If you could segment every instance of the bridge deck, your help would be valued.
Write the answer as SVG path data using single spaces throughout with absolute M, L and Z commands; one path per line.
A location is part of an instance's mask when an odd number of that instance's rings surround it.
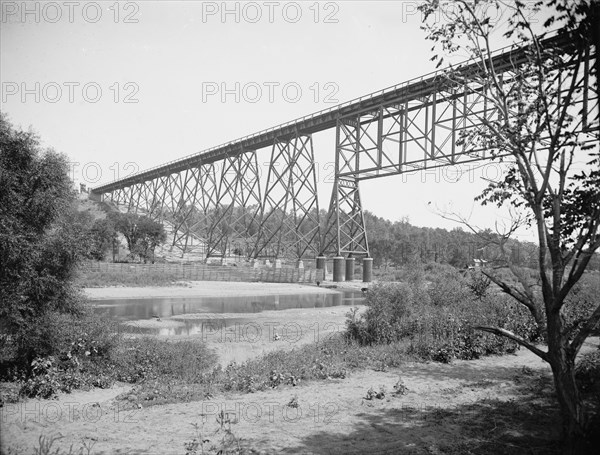
M 383 105 L 409 102 L 431 94 L 452 83 L 442 75 L 448 70 L 440 70 L 422 76 L 309 115 L 229 142 L 212 148 L 135 174 L 91 189 L 94 194 L 101 194 L 179 172 L 205 164 L 218 161 L 230 156 L 234 156 L 250 150 L 256 150 L 270 146 L 277 140 L 287 140 L 297 134 L 307 135 L 335 127 L 337 120 L 344 117 L 374 110 Z M 526 60 L 525 50 L 521 47 L 512 46 L 496 51 L 493 57 L 495 68 L 499 71 L 508 71 Z M 556 46 L 566 51 L 572 44 L 571 38 L 561 35 L 555 35 L 543 40 L 544 46 Z M 455 68 L 464 76 L 476 75 L 482 71 L 478 62 L 467 62 Z

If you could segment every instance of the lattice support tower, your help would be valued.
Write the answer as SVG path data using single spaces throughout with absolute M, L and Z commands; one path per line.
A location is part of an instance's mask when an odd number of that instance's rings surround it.
M 253 257 L 266 256 L 276 258 L 283 256 L 300 259 L 309 253 L 313 257 L 319 249 L 320 231 L 319 211 L 312 135 L 294 135 L 290 140 L 276 140 L 272 147 L 271 157 L 260 220 L 259 235 Z

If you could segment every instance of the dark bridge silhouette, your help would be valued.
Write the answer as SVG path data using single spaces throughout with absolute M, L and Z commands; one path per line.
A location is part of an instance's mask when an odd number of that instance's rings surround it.
M 434 72 L 339 105 L 162 165 L 92 189 L 92 197 L 113 204 L 121 210 L 142 213 L 166 223 L 172 234 L 172 246 L 184 253 L 199 247 L 206 257 L 237 255 L 249 257 L 284 257 L 303 258 L 327 255 L 370 256 L 359 189 L 361 180 L 489 159 L 490 155 L 484 148 L 459 139 L 461 134 L 482 126 L 483 121 L 498 118 L 499 113 L 486 95 L 488 89 L 482 76 L 485 70 L 479 62 L 468 62 L 455 68 Z M 556 35 L 542 40 L 543 47 L 553 49 L 560 61 L 546 83 L 553 84 L 570 76 L 576 88 L 577 99 L 573 103 L 581 112 L 576 128 L 591 141 L 598 130 L 598 87 L 589 70 L 596 60 L 596 48 L 582 49 L 570 36 Z M 334 186 L 326 219 L 322 220 L 319 212 L 312 134 L 334 128 L 336 133 Z M 513 46 L 497 51 L 492 58 L 494 67 L 508 85 L 520 77 L 519 70 L 527 61 L 527 48 Z M 271 147 L 270 165 L 266 181 L 261 180 L 257 160 L 257 150 Z

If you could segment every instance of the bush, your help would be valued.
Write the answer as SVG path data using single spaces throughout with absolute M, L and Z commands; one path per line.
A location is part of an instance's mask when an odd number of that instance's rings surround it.
M 44 359 L 40 358 L 34 360 L 31 365 L 31 375 L 20 390 L 20 394 L 29 397 L 51 398 L 56 396 L 61 387 L 59 380 L 59 372 L 55 364 L 55 359 L 51 356 Z
M 20 374 L 23 381 L 20 392 L 21 396 L 48 398 L 54 397 L 59 392 L 69 392 L 77 388 L 95 387 L 108 388 L 117 380 L 134 383 L 158 379 L 166 381 L 174 379 L 198 383 L 207 370 L 215 366 L 216 356 L 206 348 L 204 344 L 189 341 L 171 342 L 151 337 L 126 339 L 117 331 L 108 330 L 112 325 L 101 319 L 95 321 L 74 319 L 70 330 L 63 322 L 69 318 L 61 316 L 51 322 L 53 338 L 49 343 L 53 348 L 50 355 L 34 359 L 28 369 Z
M 457 305 L 464 301 L 470 300 L 469 291 L 464 278 L 455 268 L 447 265 L 443 266 L 437 263 L 435 273 L 430 273 L 428 278 L 430 282 L 427 290 L 432 304 L 438 306 Z
M 408 352 L 416 355 L 421 358 L 447 363 L 453 359 L 462 359 L 467 360 L 479 358 L 484 355 L 509 353 L 516 350 L 518 345 L 508 339 L 472 329 L 476 325 L 497 326 L 511 331 L 530 340 L 535 332 L 535 323 L 526 309 L 511 304 L 509 298 L 500 296 L 477 301 L 473 300 L 454 305 L 450 307 L 437 307 L 423 308 L 421 312 L 415 315 L 417 329 L 413 331 Z
M 467 282 L 467 285 L 471 292 L 476 298 L 480 299 L 484 298 L 487 294 L 488 289 L 491 284 L 491 280 L 480 271 L 474 270 L 469 271 L 469 278 Z
M 49 312 L 43 317 L 32 319 L 30 325 L 19 330 L 14 338 L 13 354 L 18 360 L 17 368 L 29 374 L 32 368 L 30 359 L 54 356 L 60 359 L 73 357 L 80 358 L 107 358 L 113 349 L 118 345 L 120 336 L 118 323 L 105 316 L 94 314 L 91 309 L 85 309 L 78 315 Z
M 258 358 L 249 360 L 241 364 L 231 364 L 223 370 L 217 371 L 210 380 L 219 384 L 222 391 L 235 391 L 247 393 L 279 387 L 281 385 L 289 385 L 296 386 L 302 381 L 316 379 L 343 378 L 347 376 L 347 368 L 346 353 L 352 351 L 352 344 L 340 336 L 335 335 L 322 342 L 308 345 L 289 351 L 276 351 L 268 353 Z
M 581 390 L 585 392 L 592 390 L 600 385 L 600 348 L 592 352 L 582 355 L 581 359 L 577 362 L 575 371 L 576 379 Z
M 389 343 L 411 334 L 405 330 L 410 327 L 405 322 L 409 317 L 414 305 L 415 298 L 411 287 L 402 283 L 393 283 L 389 284 L 375 284 L 368 292 L 365 302 L 369 307 L 366 313 L 360 318 L 353 316 L 347 320 L 347 333 L 349 338 L 357 340 L 362 344 L 372 344 Z
M 408 342 L 407 353 L 429 360 L 448 362 L 455 358 L 462 359 L 471 359 L 490 354 L 499 354 L 516 350 L 517 344 L 507 339 L 471 329 L 477 325 L 495 326 L 509 330 L 527 339 L 531 339 L 535 333 L 535 323 L 527 310 L 511 302 L 510 298 L 503 296 L 487 296 L 477 300 L 470 294 L 465 280 L 458 280 L 451 271 L 444 270 L 436 276 L 432 276 L 432 284 L 427 288 L 417 289 L 405 284 L 380 284 L 369 290 L 366 300 L 367 310 L 361 317 L 351 313 L 347 320 L 346 336 L 362 345 L 370 345 L 403 341 Z
M 580 280 L 573 288 L 571 292 L 567 297 L 565 305 L 562 310 L 565 320 L 570 339 L 576 336 L 584 322 L 587 321 L 598 304 L 598 295 L 600 295 L 600 277 L 598 272 L 588 273 L 583 275 Z M 596 335 L 600 334 L 600 323 L 591 334 Z
M 12 381 L 21 381 L 20 395 L 31 397 L 53 397 L 58 391 L 69 392 L 73 389 L 92 386 L 109 387 L 113 381 L 108 363 L 122 339 L 118 329 L 118 323 L 104 316 L 100 316 L 87 309 L 78 316 L 49 311 L 44 318 L 31 319 L 32 324 L 27 330 L 23 329 L 5 343 L 1 363 L 2 379 Z M 32 355 L 34 360 L 27 361 Z
M 150 379 L 164 378 L 183 379 L 194 383 L 209 369 L 215 365 L 217 356 L 202 343 L 190 341 L 176 341 L 172 342 L 151 337 L 142 337 L 124 341 L 117 351 L 112 355 L 110 360 L 116 371 L 116 379 L 127 382 L 135 383 Z

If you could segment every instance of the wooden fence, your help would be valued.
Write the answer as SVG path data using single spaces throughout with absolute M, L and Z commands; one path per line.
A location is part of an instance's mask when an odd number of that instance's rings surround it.
M 242 266 L 215 266 L 203 264 L 175 264 L 171 263 L 153 264 L 113 263 L 90 262 L 82 265 L 83 272 L 99 272 L 123 274 L 149 274 L 163 273 L 172 275 L 175 279 L 197 281 L 225 281 L 258 282 L 299 283 L 312 283 L 318 281 L 323 281 L 323 270 L 311 268 L 302 269 L 286 266 L 279 268 L 262 266 L 257 268 Z

